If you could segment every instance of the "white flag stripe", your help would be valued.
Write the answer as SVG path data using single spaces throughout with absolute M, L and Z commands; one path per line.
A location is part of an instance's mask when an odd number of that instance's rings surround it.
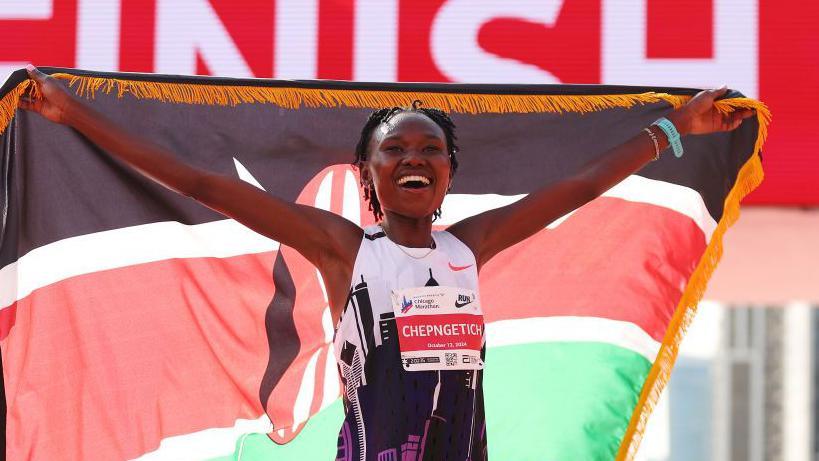
M 660 343 L 652 338 L 634 323 L 601 318 L 564 316 L 506 320 L 493 322 L 486 324 L 487 348 L 538 343 L 561 342 L 583 343 L 588 342 L 608 344 L 626 349 L 639 354 L 653 363 L 660 348 Z M 203 459 L 227 455 L 233 452 L 236 442 L 244 433 L 253 432 L 265 433 L 271 430 L 269 420 L 264 416 L 257 421 L 239 420 L 233 428 L 210 429 L 163 439 L 158 449 L 137 459 L 141 461 L 150 461 L 164 459 L 184 460 Z M 329 382 L 337 382 L 336 367 L 329 368 L 330 354 L 325 380 Z M 339 394 L 325 393 L 322 409 L 334 403 Z
M 471 216 L 516 202 L 526 196 L 526 194 L 510 195 L 486 194 L 458 194 L 450 193 L 445 196 L 443 203 L 441 207 L 442 213 L 441 217 L 435 222 L 435 225 L 447 226 L 453 224 Z
M 630 322 L 596 317 L 554 316 L 552 317 L 538 317 L 522 319 L 514 319 L 491 322 L 486 325 L 486 343 L 488 348 L 543 342 L 591 342 L 611 344 L 638 353 L 653 363 L 662 344 L 653 338 L 636 324 Z
M 227 257 L 278 250 L 278 243 L 259 235 L 231 219 L 196 225 L 186 225 L 175 222 L 162 222 L 129 227 L 68 238 L 36 248 L 0 270 L 0 309 L 7 307 L 37 289 L 70 277 L 137 264 L 175 258 L 200 257 Z M 605 193 L 604 196 L 669 208 L 690 218 L 699 226 L 708 242 L 716 226 L 698 192 L 686 187 L 633 175 Z M 444 201 L 444 214 L 437 224 L 447 225 L 472 215 L 517 201 L 526 195 L 505 196 L 494 194 L 449 194 Z M 571 215 L 571 213 L 550 224 L 548 228 L 554 228 Z M 323 195 L 329 195 L 329 180 L 324 188 Z M 323 197 L 317 197 L 318 205 Z
M 93 233 L 60 240 L 32 250 L 17 261 L 0 269 L 0 309 L 5 308 L 37 289 L 74 276 L 139 264 L 177 258 L 215 257 L 220 258 L 274 251 L 280 247 L 278 243 L 255 232 L 233 220 L 221 220 L 197 225 L 187 225 L 176 222 L 160 222 Z
M 323 348 L 317 348 L 305 366 L 300 386 L 293 404 L 293 421 L 295 426 L 305 423 L 310 418 L 310 409 L 315 392 L 317 362 Z
M 645 203 L 670 209 L 691 218 L 702 231 L 708 243 L 717 224 L 708 211 L 700 194 L 691 188 L 663 181 L 655 180 L 636 175 L 631 175 L 623 181 L 604 193 L 602 197 L 618 198 L 632 202 Z M 444 214 L 435 224 L 442 225 L 449 225 L 476 214 L 513 203 L 523 198 L 527 194 L 511 195 L 483 194 L 450 194 L 445 197 L 442 209 Z M 547 228 L 555 228 L 572 214 L 570 213 L 550 224 Z
M 265 190 L 264 188 L 258 181 L 247 169 L 239 160 L 234 157 L 233 159 L 235 168 L 240 179 L 258 188 L 258 189 Z
M 264 415 L 255 420 L 238 419 L 232 427 L 206 429 L 192 433 L 169 437 L 162 439 L 158 448 L 135 459 L 141 461 L 173 460 L 178 461 L 210 459 L 219 456 L 226 456 L 233 453 L 237 441 L 243 434 L 252 433 L 269 433 L 273 428 L 268 416 Z
M 689 217 L 693 220 L 702 231 L 707 244 L 718 224 L 710 214 L 700 194 L 695 189 L 668 182 L 651 179 L 636 175 L 631 175 L 623 181 L 604 193 L 604 197 L 618 198 L 632 202 L 645 203 L 667 208 Z

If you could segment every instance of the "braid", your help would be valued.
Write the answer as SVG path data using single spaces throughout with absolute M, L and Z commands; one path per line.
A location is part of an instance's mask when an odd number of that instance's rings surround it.
M 437 109 L 420 107 L 422 101 L 414 100 L 410 108 L 396 107 L 379 109 L 373 112 L 366 121 L 362 129 L 360 138 L 356 147 L 356 157 L 352 165 L 360 170 L 367 159 L 369 144 L 374 130 L 397 114 L 404 112 L 416 112 L 424 114 L 441 128 L 444 133 L 448 152 L 451 164 L 451 175 L 455 175 L 458 165 L 456 155 L 458 148 L 455 142 L 455 124 L 444 111 Z M 368 209 L 373 212 L 374 217 L 377 222 L 383 218 L 383 212 L 372 182 L 366 183 L 362 180 L 362 186 L 364 190 L 364 197 L 368 204 Z M 441 215 L 441 208 L 434 211 L 433 220 L 438 219 Z

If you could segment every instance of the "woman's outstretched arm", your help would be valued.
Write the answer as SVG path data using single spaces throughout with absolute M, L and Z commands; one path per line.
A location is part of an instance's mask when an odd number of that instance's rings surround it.
M 181 194 L 191 197 L 212 209 L 238 221 L 257 232 L 295 249 L 320 269 L 341 269 L 349 265 L 351 271 L 362 233 L 360 228 L 347 220 L 326 211 L 276 198 L 239 179 L 200 170 L 178 160 L 176 156 L 159 146 L 130 132 L 107 118 L 66 91 L 56 80 L 33 67 L 28 67 L 28 73 L 39 84 L 43 97 L 36 100 L 23 98 L 19 107 L 37 112 L 49 120 L 71 126 L 113 156 L 162 185 Z
M 574 210 L 597 197 L 641 168 L 655 157 L 655 144 L 645 131 L 639 134 L 581 167 L 577 173 L 565 179 L 538 189 L 517 202 L 467 218 L 451 226 L 449 230 L 467 244 L 475 254 L 479 267 L 501 251 L 534 234 L 556 219 Z M 714 107 L 715 99 L 725 94 L 726 88 L 702 91 L 684 106 L 666 117 L 673 122 L 681 136 L 733 130 L 745 119 L 754 113 L 749 110 L 737 111 L 727 115 L 720 114 Z M 661 151 L 668 146 L 668 140 L 659 128 L 651 127 Z

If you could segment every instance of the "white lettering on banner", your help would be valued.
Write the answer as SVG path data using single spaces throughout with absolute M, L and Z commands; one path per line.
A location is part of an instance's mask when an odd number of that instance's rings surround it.
M 355 6 L 353 68 L 353 79 L 360 81 L 380 81 L 389 82 L 397 80 L 397 56 L 398 0 L 357 0 Z
M 441 325 L 435 324 L 411 325 L 406 325 L 402 327 L 402 336 L 407 337 L 448 336 L 471 335 L 480 336 L 483 332 L 482 325 L 471 323 L 460 323 L 458 324 L 445 324 Z
M 746 96 L 756 97 L 758 90 L 758 0 L 713 0 L 714 16 L 713 58 L 676 58 L 650 59 L 646 57 L 647 23 L 646 6 L 647 0 L 603 0 L 602 41 L 602 84 L 664 85 L 675 86 L 716 87 L 724 83 L 743 92 Z
M 38 20 L 51 18 L 53 14 L 53 0 L 0 0 L 0 20 L 7 19 L 33 19 Z
M 253 77 L 251 70 L 208 0 L 189 0 L 184 2 L 177 0 L 157 0 L 156 7 L 155 71 L 160 73 L 179 74 L 196 74 L 196 57 L 197 51 L 213 75 L 240 77 Z
M 76 67 L 83 69 L 109 71 L 117 71 L 119 61 L 120 31 L 120 0 L 78 0 L 77 10 Z
M 759 0 L 713 0 L 712 58 L 647 58 L 647 0 L 604 0 L 602 4 L 600 66 L 601 83 L 708 87 L 726 83 L 753 98 L 759 93 Z M 443 3 L 431 20 L 427 45 L 437 68 L 450 80 L 466 82 L 559 82 L 554 74 L 537 66 L 490 53 L 479 45 L 478 35 L 484 25 L 496 18 L 518 18 L 551 27 L 555 26 L 566 4 L 565 0 L 448 0 Z M 253 76 L 249 65 L 209 0 L 156 0 L 155 27 L 148 27 L 147 18 L 128 18 L 136 24 L 145 23 L 136 42 L 155 44 L 154 72 L 181 74 L 195 74 L 197 52 L 213 74 L 246 77 Z M 399 8 L 399 0 L 357 0 L 349 3 L 354 10 L 352 64 L 352 78 L 362 81 L 394 81 L 398 79 L 400 11 L 412 15 L 412 7 Z M 319 0 L 276 0 L 275 20 L 266 17 L 245 25 L 249 28 L 262 29 L 275 36 L 273 67 L 277 78 L 317 78 Z M 123 0 L 76 0 L 76 48 L 76 55 L 57 56 L 55 63 L 73 63 L 78 67 L 102 70 L 116 70 L 121 57 L 134 51 L 121 48 L 120 31 Z M 55 0 L 0 0 L 0 20 L 47 20 L 60 10 Z M 542 43 L 512 37 L 522 49 L 536 50 L 548 46 L 571 46 L 571 42 Z M 12 62 L 0 62 L 0 77 L 28 63 L 19 57 Z M 596 34 L 594 22 L 575 25 Z M 40 60 L 37 46 L 33 46 L 31 58 Z M 231 3 L 223 8 L 238 8 Z M 404 44 L 417 49 L 419 44 Z M 599 63 L 587 63 L 595 69 Z
M 6 20 L 33 19 L 38 20 L 51 18 L 53 11 L 53 0 L 0 0 L 0 20 Z M 0 83 L 5 82 L 13 71 L 24 67 L 30 62 L 24 61 L 0 61 Z
M 478 34 L 482 25 L 494 18 L 505 17 L 514 17 L 538 22 L 548 26 L 553 25 L 556 21 L 563 4 L 563 0 L 509 0 L 496 2 L 468 0 L 450 0 L 441 7 L 432 23 L 430 40 L 432 55 L 438 68 L 453 81 L 473 83 L 489 82 L 498 83 L 560 83 L 559 79 L 549 72 L 533 65 L 494 55 L 483 50 L 478 43 Z M 529 46 L 547 46 L 547 44 L 525 44 Z
M 0 82 L 5 82 L 10 76 L 13 72 L 17 70 L 25 67 L 30 62 L 16 62 L 0 61 Z
M 317 77 L 318 8 L 318 0 L 277 0 L 275 13 L 274 70 L 275 77 L 281 79 L 313 79 Z

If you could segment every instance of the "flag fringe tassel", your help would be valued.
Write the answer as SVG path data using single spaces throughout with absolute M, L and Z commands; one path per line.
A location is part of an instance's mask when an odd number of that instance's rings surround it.
M 55 78 L 65 79 L 79 96 L 92 99 L 100 91 L 122 97 L 129 94 L 136 98 L 178 103 L 231 106 L 252 103 L 268 103 L 290 109 L 302 107 L 344 107 L 377 109 L 392 106 L 407 106 L 418 98 L 427 106 L 453 112 L 470 113 L 523 113 L 536 112 L 563 113 L 567 112 L 584 113 L 617 107 L 629 108 L 635 105 L 665 102 L 677 109 L 691 97 L 652 92 L 637 94 L 607 95 L 507 95 L 415 92 L 400 91 L 287 88 L 153 82 L 55 74 Z M 651 368 L 617 455 L 617 461 L 630 461 L 634 459 L 650 415 L 667 383 L 684 334 L 695 314 L 708 282 L 722 254 L 722 238 L 727 229 L 738 219 L 740 200 L 762 183 L 763 173 L 759 153 L 766 137 L 771 115 L 767 107 L 759 101 L 747 98 L 731 98 L 717 101 L 716 108 L 725 113 L 746 108 L 755 110 L 759 126 L 757 139 L 752 156 L 741 169 L 734 186 L 726 198 L 723 215 L 704 254 L 688 283 L 672 318 L 656 360 Z M 0 135 L 12 120 L 20 98 L 33 83 L 27 79 L 0 100 Z M 38 89 L 35 84 L 31 94 L 37 98 Z
M 11 122 L 18 107 L 20 98 L 29 91 L 32 97 L 36 98 L 40 97 L 38 86 L 33 84 L 33 80 L 25 80 L 19 84 L 2 98 L 0 100 L 0 134 L 1 136 Z
M 120 97 L 129 93 L 137 98 L 152 99 L 167 102 L 232 106 L 247 103 L 270 103 L 284 108 L 295 109 L 302 107 L 345 107 L 378 109 L 393 106 L 410 106 L 414 100 L 421 100 L 425 106 L 438 108 L 448 112 L 471 113 L 508 113 L 548 112 L 555 113 L 571 112 L 586 113 L 614 107 L 631 107 L 637 104 L 653 103 L 664 101 L 678 108 L 688 97 L 652 92 L 639 94 L 607 95 L 510 95 L 443 93 L 379 90 L 317 89 L 286 87 L 263 87 L 152 82 L 73 76 L 66 74 L 54 74 L 58 78 L 68 79 L 71 87 L 75 86 L 78 95 L 92 98 L 99 91 L 109 93 L 115 92 Z
M 759 127 L 753 154 L 739 171 L 735 184 L 725 199 L 723 214 L 702 257 L 688 282 L 668 327 L 659 352 L 651 368 L 625 434 L 616 458 L 617 461 L 630 461 L 634 459 L 645 431 L 649 417 L 660 397 L 662 391 L 668 382 L 682 340 L 688 327 L 696 314 L 698 304 L 704 294 L 708 282 L 722 255 L 723 249 L 722 239 L 725 233 L 740 217 L 740 201 L 763 181 L 763 174 L 760 153 L 766 137 L 771 115 L 767 107 L 759 101 L 745 98 L 718 100 L 717 107 L 720 111 L 729 112 L 738 109 L 755 109 Z
M 471 113 L 587 113 L 616 107 L 629 108 L 639 104 L 665 102 L 676 108 L 681 106 L 691 97 L 651 92 L 632 94 L 590 95 L 515 95 L 440 93 L 378 90 L 315 89 L 287 87 L 263 87 L 141 81 L 72 75 L 58 72 L 53 77 L 66 80 L 79 96 L 92 99 L 101 91 L 107 94 L 115 93 L 119 98 L 129 94 L 138 99 L 146 99 L 176 103 L 230 106 L 253 103 L 267 103 L 290 109 L 302 107 L 344 107 L 377 109 L 393 106 L 408 106 L 415 100 L 420 100 L 428 107 L 436 107 L 448 112 Z M 12 120 L 20 97 L 33 83 L 27 79 L 0 100 L 0 135 Z M 759 105 L 758 101 L 745 98 L 735 98 L 718 101 L 723 110 L 730 111 L 744 102 L 751 107 Z M 34 84 L 35 97 L 38 89 Z M 734 102 L 730 104 L 721 104 L 728 101 Z
M 629 108 L 639 104 L 665 102 L 676 108 L 685 103 L 690 97 L 651 92 L 636 94 L 589 95 L 510 95 L 447 93 L 408 91 L 374 90 L 318 89 L 287 87 L 263 87 L 141 81 L 72 75 L 57 72 L 53 77 L 65 80 L 78 96 L 93 99 L 98 92 L 122 97 L 128 94 L 138 99 L 146 99 L 176 103 L 229 106 L 253 103 L 267 103 L 290 109 L 305 107 L 344 107 L 377 109 L 394 106 L 410 106 L 414 100 L 421 100 L 425 106 L 438 108 L 448 112 L 469 113 L 564 113 L 568 112 L 587 113 L 615 107 Z M 28 79 L 5 96 L 0 103 L 0 135 L 13 117 L 19 98 L 31 83 Z

